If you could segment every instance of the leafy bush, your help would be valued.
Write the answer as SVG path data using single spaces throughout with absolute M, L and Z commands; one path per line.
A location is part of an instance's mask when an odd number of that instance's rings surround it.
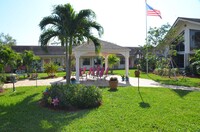
M 169 74 L 169 68 L 161 68 L 163 69 L 159 68 L 156 68 L 153 73 L 157 75 L 164 76 L 168 76 Z M 170 72 L 171 75 L 174 75 L 174 72 L 177 76 L 179 73 L 179 69 L 177 68 L 172 68 Z
M 2 83 L 6 82 L 6 76 L 3 74 L 1 74 L 0 77 L 0 83 Z
M 49 76 L 53 77 L 54 75 L 55 77 L 55 73 L 56 73 L 58 69 L 58 65 L 57 65 L 53 63 L 48 63 L 44 65 L 44 73 L 45 71 L 48 75 Z
M 43 101 L 45 105 L 58 107 L 62 108 L 66 108 L 68 109 L 72 107 L 79 108 L 89 108 L 96 107 L 100 105 L 102 100 L 102 95 L 100 91 L 96 86 L 92 86 L 78 85 L 73 85 L 69 84 L 67 85 L 53 85 L 45 90 L 43 93 L 42 101 Z

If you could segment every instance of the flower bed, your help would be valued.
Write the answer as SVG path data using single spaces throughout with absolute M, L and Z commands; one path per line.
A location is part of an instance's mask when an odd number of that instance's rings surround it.
M 42 102 L 45 106 L 49 106 L 58 108 L 71 109 L 72 107 L 75 108 L 88 108 L 99 107 L 97 106 L 101 105 L 102 99 L 102 95 L 99 89 L 95 86 L 88 86 L 82 85 L 78 84 L 80 85 L 53 85 L 50 87 L 46 88 L 46 89 L 43 93 Z

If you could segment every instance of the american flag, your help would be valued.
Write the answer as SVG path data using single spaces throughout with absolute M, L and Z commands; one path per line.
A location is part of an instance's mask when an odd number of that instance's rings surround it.
M 159 16 L 162 20 L 161 13 L 159 10 L 154 9 L 146 3 L 147 9 L 147 16 Z

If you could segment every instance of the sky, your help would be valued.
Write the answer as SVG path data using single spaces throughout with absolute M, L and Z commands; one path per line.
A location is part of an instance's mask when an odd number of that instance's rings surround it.
M 104 29 L 104 33 L 100 39 L 122 46 L 136 47 L 141 46 L 145 44 L 146 32 L 150 27 L 159 27 L 164 24 L 168 23 L 172 26 L 177 17 L 200 18 L 200 0 L 147 0 L 148 4 L 155 9 L 160 10 L 161 12 L 162 19 L 156 16 L 148 16 L 146 20 L 146 15 L 145 11 L 146 9 L 145 0 L 0 0 L 0 33 L 8 34 L 13 37 L 17 41 L 17 45 L 39 45 L 39 37 L 41 33 L 39 26 L 38 26 L 43 17 L 51 15 L 54 6 L 60 4 L 65 4 L 70 3 L 77 12 L 83 9 L 92 9 L 96 14 L 96 21 L 101 24 Z

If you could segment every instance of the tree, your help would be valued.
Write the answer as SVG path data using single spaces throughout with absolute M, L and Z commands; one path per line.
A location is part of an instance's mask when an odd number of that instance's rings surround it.
M 195 53 L 196 54 L 192 57 L 191 57 L 190 61 L 191 65 L 190 64 L 190 69 L 193 75 L 194 74 L 200 74 L 200 50 L 196 50 Z
M 51 62 L 52 63 L 48 63 L 44 65 L 44 72 L 46 72 L 49 78 L 50 77 L 54 77 L 58 69 L 58 65 L 55 64 Z
M 3 71 L 4 73 L 4 67 L 9 66 L 14 67 L 16 63 L 15 59 L 16 60 L 17 53 L 12 50 L 9 46 L 1 45 L 0 46 L 0 60 L 1 68 Z
M 44 17 L 41 21 L 39 25 L 42 31 L 43 31 L 40 37 L 41 46 L 47 46 L 49 41 L 54 38 L 58 38 L 61 44 L 61 46 L 65 46 L 66 54 L 66 84 L 70 83 L 71 66 L 72 50 L 72 46 L 75 45 L 83 43 L 86 40 L 91 40 L 94 44 L 96 53 L 98 53 L 99 52 L 101 47 L 100 44 L 99 40 L 92 34 L 92 30 L 95 29 L 100 37 L 102 33 L 103 35 L 103 29 L 100 24 L 98 24 L 95 20 L 95 14 L 92 10 L 86 9 L 88 10 L 82 10 L 77 13 L 75 11 L 71 5 L 70 4 L 67 4 L 63 5 L 56 5 L 51 16 Z
M 35 60 L 36 61 L 40 59 L 39 57 L 34 55 L 33 51 L 31 51 L 25 50 L 22 54 L 23 63 L 26 67 L 28 76 L 29 76 L 30 70 L 32 66 L 32 64 Z
M 14 39 L 8 34 L 1 33 L 0 36 L 0 45 L 5 45 L 12 46 L 16 45 L 16 40 Z
M 170 63 L 167 66 L 168 69 L 169 67 L 169 78 L 170 76 L 171 70 L 172 66 L 173 68 L 172 57 L 176 55 L 175 45 L 176 46 L 181 40 L 182 42 L 183 37 L 182 35 L 178 35 L 177 32 L 179 27 L 172 27 L 168 24 L 164 24 L 166 25 L 163 25 L 159 28 L 150 28 L 148 32 L 147 40 L 147 45 L 150 45 L 154 47 L 154 51 L 153 52 L 160 56 L 164 57 Z M 149 54 L 148 52 L 147 54 Z
M 111 75 L 113 72 L 113 66 L 119 63 L 120 62 L 120 58 L 118 57 L 114 54 L 110 54 L 108 57 L 108 64 L 111 69 Z

